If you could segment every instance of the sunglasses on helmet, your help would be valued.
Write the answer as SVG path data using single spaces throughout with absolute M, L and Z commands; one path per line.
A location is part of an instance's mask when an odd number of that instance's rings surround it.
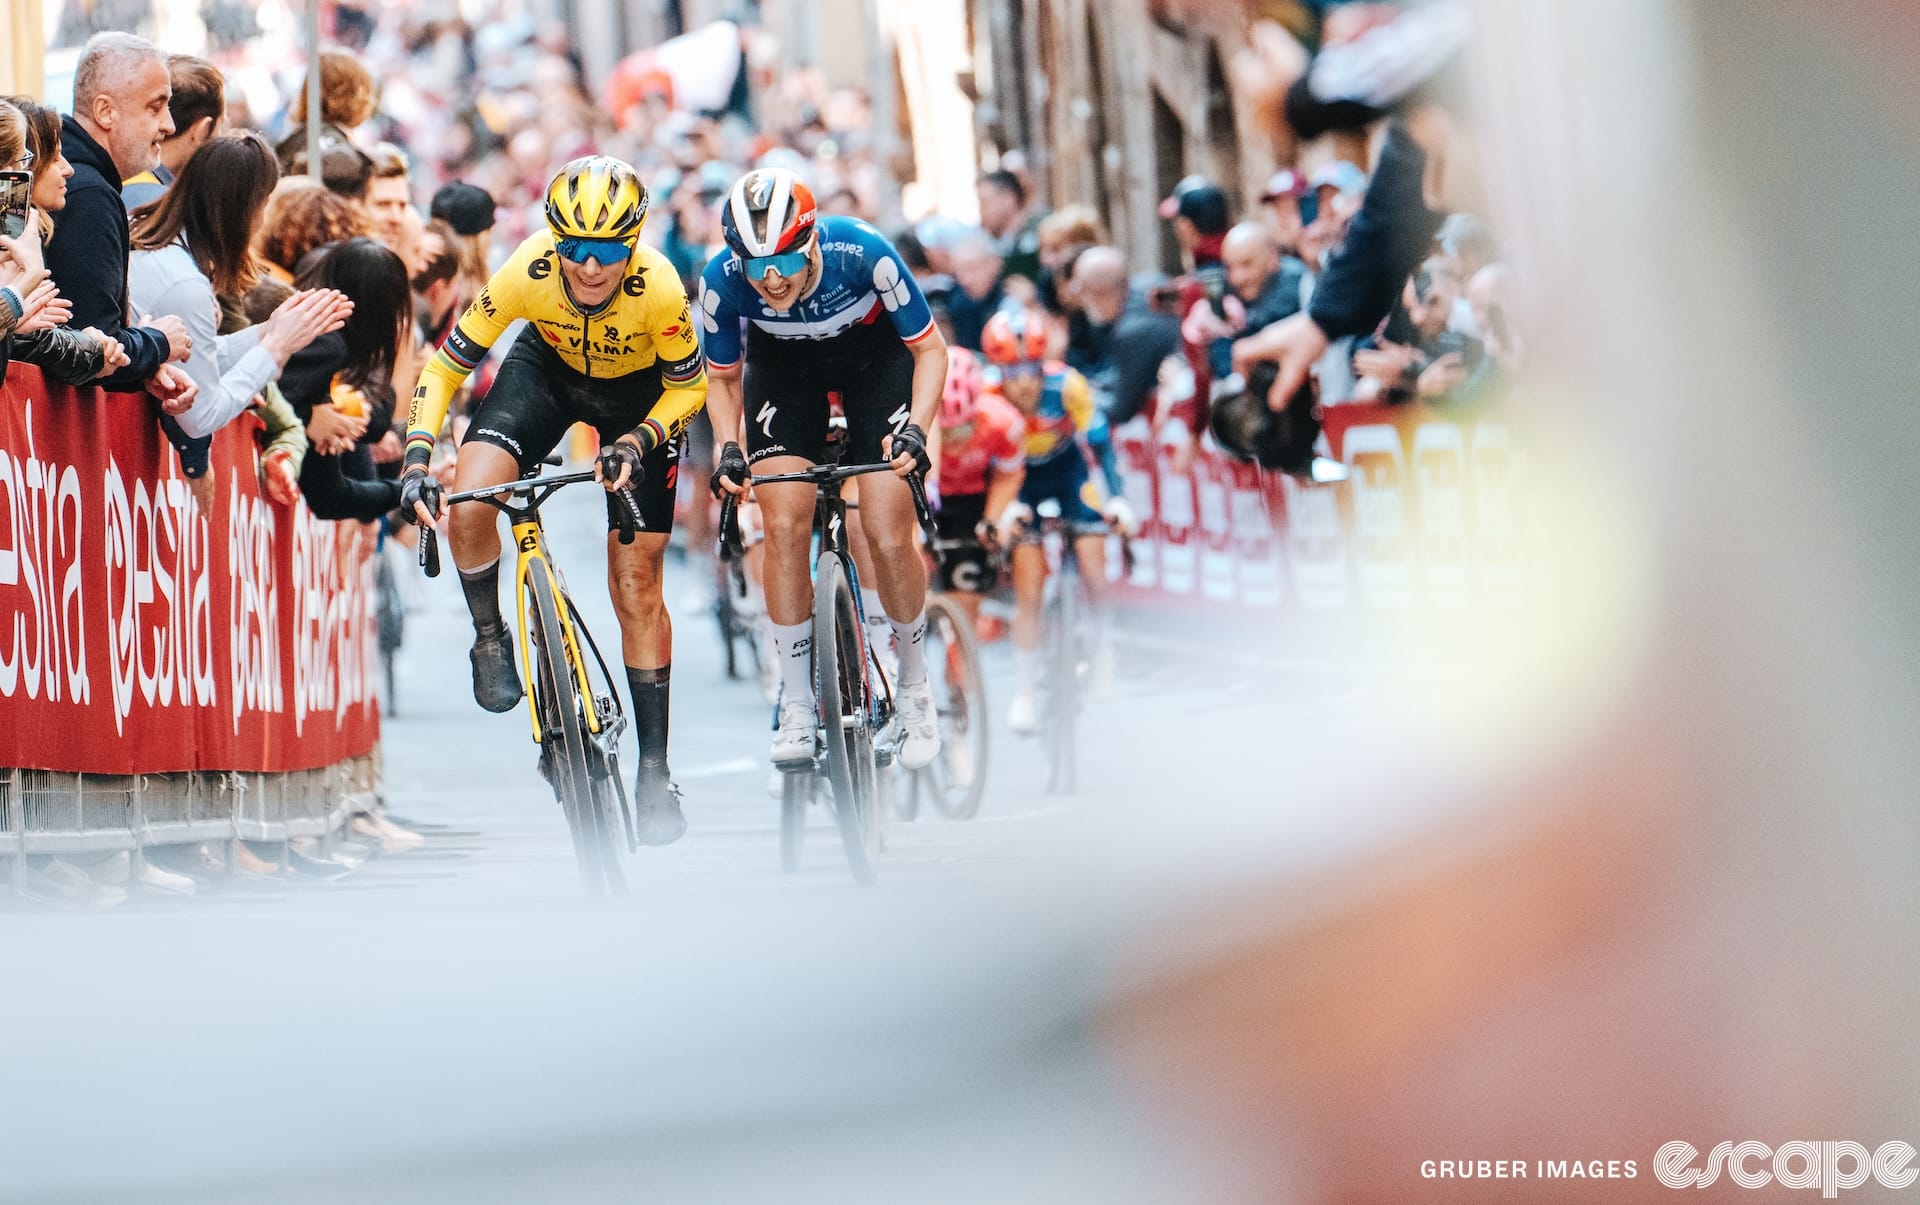
M 744 260 L 744 266 L 749 278 L 762 281 L 771 273 L 776 271 L 784 278 L 792 278 L 804 271 L 808 262 L 807 250 L 803 248 L 783 254 L 759 257 L 749 257 Z
M 556 250 L 561 257 L 575 264 L 584 264 L 592 260 L 608 266 L 616 266 L 626 263 L 633 251 L 634 243 L 626 240 L 567 238 L 556 242 Z

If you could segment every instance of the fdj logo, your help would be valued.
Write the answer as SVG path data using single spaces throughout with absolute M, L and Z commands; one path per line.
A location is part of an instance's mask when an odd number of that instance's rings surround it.
M 1793 1141 L 1774 1149 L 1759 1141 L 1721 1142 L 1708 1153 L 1704 1170 L 1691 1166 L 1699 1150 L 1681 1139 L 1660 1146 L 1653 1161 L 1656 1178 L 1670 1188 L 1705 1188 L 1717 1182 L 1723 1170 L 1731 1181 L 1744 1188 L 1763 1188 L 1774 1182 L 1787 1189 L 1821 1188 L 1822 1198 L 1835 1198 L 1840 1190 L 1860 1187 L 1871 1177 L 1885 1188 L 1904 1189 L 1920 1178 L 1920 1170 L 1908 1166 L 1919 1151 L 1905 1141 L 1891 1141 L 1872 1153 L 1861 1143 L 1850 1141 Z

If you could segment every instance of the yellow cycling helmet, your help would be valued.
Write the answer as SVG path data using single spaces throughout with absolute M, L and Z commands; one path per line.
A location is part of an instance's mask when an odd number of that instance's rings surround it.
M 638 237 L 645 220 L 649 204 L 648 192 L 632 166 L 608 156 L 586 156 L 567 163 L 553 179 L 546 194 L 546 218 L 555 236 L 560 239 L 631 240 Z

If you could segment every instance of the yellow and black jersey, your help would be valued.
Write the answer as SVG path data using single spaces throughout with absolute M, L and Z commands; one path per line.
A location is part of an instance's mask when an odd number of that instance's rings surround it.
M 525 319 L 568 368 L 595 381 L 620 378 L 658 365 L 666 392 L 655 407 L 642 437 L 650 449 L 676 436 L 705 403 L 705 363 L 684 287 L 670 262 L 658 251 L 643 244 L 637 245 L 619 287 L 608 301 L 591 313 L 580 308 L 568 294 L 551 230 L 541 230 L 525 240 L 468 307 L 424 370 L 414 395 L 407 442 L 411 460 L 420 444 L 430 451 L 455 392 L 514 320 Z

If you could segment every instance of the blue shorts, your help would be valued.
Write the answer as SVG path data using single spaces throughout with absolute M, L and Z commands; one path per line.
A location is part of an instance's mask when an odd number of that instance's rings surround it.
M 1019 496 L 1019 501 L 1037 511 L 1040 503 L 1050 499 L 1057 501 L 1063 519 L 1076 534 L 1098 534 L 1107 530 L 1103 517 L 1087 500 L 1085 494 L 1090 478 L 1088 467 L 1080 455 L 1069 453 L 1037 465 L 1029 463 Z

